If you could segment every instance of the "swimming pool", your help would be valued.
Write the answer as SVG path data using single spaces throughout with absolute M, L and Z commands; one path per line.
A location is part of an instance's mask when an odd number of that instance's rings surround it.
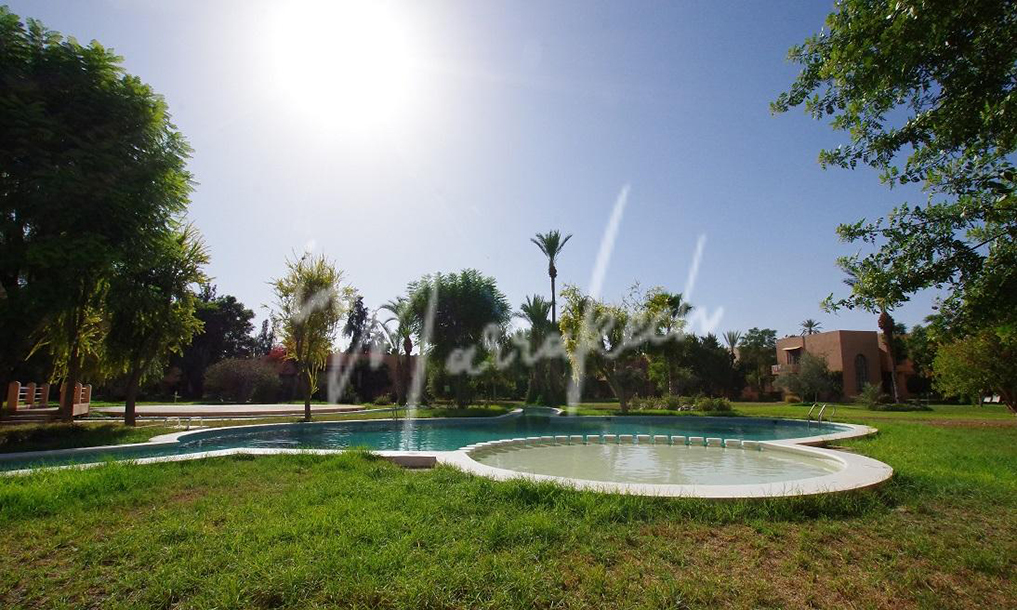
M 444 461 L 471 473 L 499 480 L 519 478 L 553 482 L 579 489 L 637 495 L 726 499 L 778 497 L 823 494 L 862 489 L 879 485 L 892 477 L 893 469 L 882 462 L 860 455 L 805 445 L 820 437 L 764 441 L 699 436 L 606 434 L 600 435 L 541 436 L 482 442 L 448 454 Z M 837 435 L 865 435 L 872 430 L 859 426 L 846 426 L 854 429 Z
M 520 410 L 505 416 L 488 418 L 409 419 L 272 424 L 198 430 L 158 437 L 147 443 L 93 448 L 0 455 L 0 472 L 40 467 L 100 462 L 112 459 L 145 459 L 238 449 L 334 449 L 364 448 L 376 451 L 407 452 L 448 452 L 485 441 L 547 435 L 635 434 L 701 436 L 766 441 L 836 436 L 851 431 L 851 426 L 790 420 L 734 417 L 658 417 L 634 416 L 612 417 L 581 417 L 526 413 Z
M 827 476 L 841 470 L 838 463 L 822 456 L 797 455 L 780 450 L 709 447 L 700 445 L 591 443 L 579 445 L 514 446 L 472 455 L 479 463 L 492 467 L 535 475 L 545 475 L 590 481 L 666 485 L 730 485 L 776 483 Z

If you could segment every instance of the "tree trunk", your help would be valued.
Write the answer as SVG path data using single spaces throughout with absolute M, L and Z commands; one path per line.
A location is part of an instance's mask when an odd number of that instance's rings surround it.
M 141 368 L 138 364 L 130 374 L 127 385 L 126 391 L 124 417 L 124 424 L 127 426 L 136 426 L 136 401 L 140 377 Z
M 670 358 L 666 358 L 667 362 L 667 380 L 668 394 L 672 396 L 676 395 L 673 376 L 673 363 Z
M 412 340 L 409 336 L 405 336 L 403 343 L 404 354 L 403 359 L 404 363 L 403 368 L 403 376 L 402 380 L 403 396 L 401 404 L 405 406 L 408 402 L 412 371 Z
M 395 379 L 396 401 L 395 400 L 396 405 L 400 406 L 404 404 L 405 387 L 404 382 L 404 373 L 405 365 L 400 355 L 397 355 L 396 362 L 396 375 Z
M 310 373 L 305 373 L 304 402 L 304 422 L 312 422 L 311 399 L 311 377 Z
M 621 384 L 617 382 L 613 375 L 609 374 L 605 374 L 604 377 L 612 391 L 618 399 L 620 404 L 620 409 L 622 413 L 627 413 L 628 409 L 628 397 L 624 389 Z
M 74 393 L 75 385 L 80 374 L 80 367 L 79 348 L 77 339 L 75 339 L 70 354 L 68 364 L 68 371 L 65 381 L 66 389 L 62 397 L 62 401 L 60 407 L 60 417 L 62 421 L 67 422 L 73 421 L 73 415 Z
M 899 403 L 899 398 L 896 375 L 896 363 L 892 344 L 893 338 L 893 330 L 894 322 L 892 318 L 884 308 L 878 318 L 878 325 L 882 332 L 887 349 L 888 356 L 890 363 L 890 373 L 892 397 L 894 403 Z
M 557 333 L 556 308 L 556 302 L 555 279 L 555 275 L 551 274 L 550 280 L 551 284 L 551 301 L 552 323 L 555 327 Z

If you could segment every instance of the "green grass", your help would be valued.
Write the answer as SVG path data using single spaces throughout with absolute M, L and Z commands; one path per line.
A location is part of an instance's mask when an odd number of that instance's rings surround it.
M 952 420 L 968 420 L 1010 422 L 1015 417 L 1002 405 L 971 406 L 967 405 L 931 405 L 931 411 L 898 412 L 888 411 L 872 411 L 861 405 L 846 403 L 820 403 L 830 405 L 824 415 L 824 420 L 858 423 L 892 420 L 925 421 Z M 798 404 L 755 402 L 733 402 L 734 412 L 713 412 L 654 410 L 630 410 L 626 415 L 630 416 L 649 415 L 699 416 L 745 416 L 805 419 L 813 403 Z M 607 415 L 618 416 L 623 415 L 617 402 L 581 403 L 574 408 L 564 409 L 570 415 Z M 819 409 L 813 411 L 813 418 L 818 417 Z
M 712 502 L 603 495 L 526 482 L 499 483 L 444 468 L 421 472 L 405 470 L 366 455 L 241 457 L 148 465 L 112 464 L 84 471 L 51 471 L 0 480 L 0 608 L 312 608 L 335 607 L 426 608 L 984 608 L 1017 607 L 1017 425 L 990 412 L 943 410 L 939 414 L 847 412 L 844 416 L 866 421 L 887 415 L 877 436 L 845 442 L 847 448 L 884 461 L 896 468 L 895 479 L 878 490 L 821 498 L 751 502 Z M 752 406 L 756 414 L 772 415 L 800 406 Z
M 23 424 L 0 427 L 0 453 L 60 449 L 79 447 L 121 444 L 143 442 L 154 436 L 174 431 L 170 428 L 162 425 L 149 425 L 133 428 L 117 423 L 44 423 L 40 424 Z

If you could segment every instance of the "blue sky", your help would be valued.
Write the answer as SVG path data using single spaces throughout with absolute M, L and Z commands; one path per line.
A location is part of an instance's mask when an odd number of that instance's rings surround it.
M 828 329 L 875 329 L 875 316 L 863 312 L 823 313 L 817 303 L 828 294 L 845 290 L 834 259 L 858 248 L 837 241 L 836 224 L 881 215 L 898 202 L 923 200 L 920 192 L 886 189 L 871 170 L 820 169 L 817 152 L 845 138 L 798 111 L 771 117 L 767 104 L 789 85 L 798 69 L 785 61 L 787 49 L 820 28 L 831 2 L 552 2 L 387 2 L 384 15 L 398 31 L 402 71 L 391 96 L 352 108 L 330 103 L 347 81 L 334 75 L 337 66 L 379 66 L 369 49 L 335 43 L 336 32 L 362 32 L 356 11 L 318 12 L 277 2 L 116 0 L 7 2 L 16 14 L 39 18 L 49 27 L 84 41 L 96 39 L 125 57 L 125 66 L 166 97 L 178 126 L 196 150 L 190 166 L 197 182 L 190 214 L 211 247 L 214 282 L 258 312 L 273 299 L 267 281 L 283 273 L 285 256 L 310 247 L 335 259 L 372 307 L 394 297 L 424 273 L 474 267 L 495 277 L 514 305 L 530 293 L 548 293 L 546 262 L 528 238 L 553 227 L 574 234 L 559 262 L 559 281 L 587 286 L 609 213 L 624 184 L 631 190 L 604 286 L 605 297 L 619 299 L 633 282 L 683 290 L 699 235 L 707 238 L 692 302 L 710 312 L 725 310 L 718 330 L 775 327 L 779 336 L 797 332 L 801 319 L 816 318 Z M 913 325 L 930 312 L 931 296 L 922 295 L 894 313 L 898 320 Z M 383 101 L 397 108 L 382 118 L 368 117 Z M 329 87 L 308 81 L 317 73 Z

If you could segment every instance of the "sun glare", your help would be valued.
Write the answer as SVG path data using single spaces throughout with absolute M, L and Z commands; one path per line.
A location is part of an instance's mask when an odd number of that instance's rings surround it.
M 409 34 L 396 11 L 385 3 L 367 0 L 361 2 L 347 1 L 310 0 L 296 3 L 281 3 L 280 11 L 272 21 L 273 42 L 269 45 L 273 67 L 273 80 L 288 104 L 317 124 L 354 128 L 372 126 L 397 120 L 411 101 L 415 72 Z

